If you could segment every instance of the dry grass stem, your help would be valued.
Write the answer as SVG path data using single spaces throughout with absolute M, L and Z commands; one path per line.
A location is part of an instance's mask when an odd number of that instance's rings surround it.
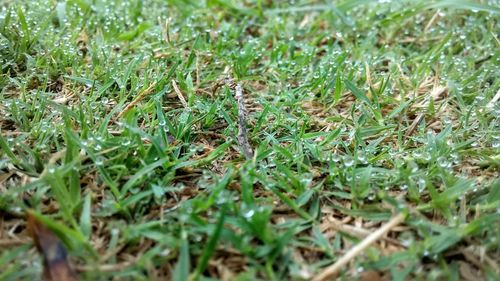
M 491 109 L 496 105 L 500 98 L 500 90 L 498 90 L 494 97 L 492 99 L 487 105 L 486 107 L 490 109 Z
M 368 236 L 361 242 L 350 250 L 334 264 L 329 266 L 322 271 L 316 276 L 311 281 L 324 281 L 329 280 L 335 276 L 353 259 L 358 255 L 365 249 L 375 242 L 380 239 L 394 227 L 404 221 L 405 215 L 400 213 L 394 217 L 388 222 L 377 230 Z
M 360 238 L 364 238 L 368 236 L 372 233 L 372 231 L 362 228 L 343 223 L 342 221 L 337 220 L 332 217 L 329 217 L 327 222 L 324 223 L 324 228 L 326 228 L 327 229 L 322 229 L 323 231 L 330 228 L 339 231 L 355 236 Z M 389 238 L 387 237 L 383 237 L 382 239 L 394 245 L 407 248 L 398 241 L 399 240 Z
M 419 104 L 418 107 L 420 107 L 425 109 L 429 104 L 431 100 L 435 101 L 441 98 L 441 97 L 447 90 L 447 88 L 442 86 L 435 86 L 432 90 L 430 94 L 430 97 L 425 100 L 424 102 Z M 421 112 L 415 118 L 405 134 L 405 138 L 408 139 L 413 133 L 417 127 L 423 119 L 425 115 L 425 112 Z
M 126 113 L 143 99 L 147 96 L 152 92 L 156 85 L 156 82 L 153 82 L 148 88 L 142 92 L 131 102 L 118 114 L 117 118 L 120 118 Z
M 178 87 L 176 82 L 173 79 L 172 81 L 172 85 L 177 96 L 184 107 L 187 108 L 189 107 L 188 104 L 185 99 L 182 93 Z

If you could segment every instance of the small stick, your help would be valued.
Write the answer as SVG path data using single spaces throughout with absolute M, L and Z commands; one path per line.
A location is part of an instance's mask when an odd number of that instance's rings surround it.
M 247 133 L 246 127 L 246 123 L 247 113 L 244 101 L 243 90 L 239 82 L 235 87 L 235 98 L 237 102 L 238 110 L 238 134 L 237 139 L 240 146 L 244 154 L 247 159 L 251 159 L 253 156 L 253 151 L 249 143 Z
M 360 243 L 355 246 L 336 262 L 326 268 L 313 278 L 312 281 L 324 281 L 329 280 L 337 275 L 348 263 L 372 244 L 378 240 L 393 228 L 399 224 L 404 221 L 405 215 L 401 213 L 394 217 L 388 222 L 377 230 L 368 236 Z
M 122 116 L 138 103 L 153 91 L 154 87 L 156 86 L 156 82 L 153 82 L 148 88 L 142 92 L 131 102 L 125 107 L 125 109 L 120 112 L 117 117 L 118 118 L 122 117 Z

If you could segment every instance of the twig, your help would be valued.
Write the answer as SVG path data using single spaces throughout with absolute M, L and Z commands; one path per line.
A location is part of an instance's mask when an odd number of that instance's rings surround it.
M 243 89 L 239 83 L 234 86 L 235 94 L 235 98 L 237 102 L 238 110 L 238 134 L 237 139 L 240 146 L 244 154 L 247 159 L 251 159 L 253 156 L 253 151 L 249 143 L 248 138 L 246 127 L 246 123 L 247 113 L 244 100 Z
M 125 107 L 125 109 L 120 112 L 117 117 L 118 118 L 122 117 L 122 116 L 138 103 L 152 92 L 156 85 L 156 82 L 153 82 L 148 88 L 142 92 L 131 102 Z
M 172 81 L 172 85 L 174 89 L 174 90 L 182 104 L 185 108 L 187 108 L 189 107 L 188 104 L 185 99 L 182 93 L 178 87 L 175 81 L 173 79 Z
M 329 280 L 335 276 L 353 259 L 364 250 L 372 244 L 378 240 L 388 232 L 394 227 L 403 222 L 405 217 L 404 214 L 400 213 L 394 217 L 388 222 L 377 230 L 365 238 L 362 242 L 355 246 L 336 262 L 326 268 L 313 278 L 312 281 L 322 281 Z

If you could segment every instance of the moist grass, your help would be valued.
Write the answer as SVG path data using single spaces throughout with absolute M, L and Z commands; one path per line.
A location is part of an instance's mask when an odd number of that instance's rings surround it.
M 499 13 L 500 1 L 258 1 L 159 1 L 76 0 L 68 1 L 1 1 L 0 22 L 0 280 L 40 279 L 43 264 L 27 233 L 25 215 L 29 209 L 63 241 L 81 280 L 309 280 L 397 213 L 406 213 L 406 221 L 357 257 L 339 274 L 342 280 L 374 277 L 395 280 L 498 280 L 500 256 L 500 190 Z M 236 83 L 243 88 L 246 109 L 247 137 L 254 154 L 247 158 L 238 141 L 239 112 L 234 90 Z

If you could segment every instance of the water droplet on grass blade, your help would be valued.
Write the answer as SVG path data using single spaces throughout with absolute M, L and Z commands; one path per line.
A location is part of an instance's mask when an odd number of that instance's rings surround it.
M 419 192 L 423 192 L 424 191 L 426 187 L 426 183 L 425 179 L 419 179 L 417 185 L 418 183 Z
M 355 162 L 353 158 L 347 155 L 343 157 L 344 165 L 346 167 L 351 167 L 353 166 Z
M 444 157 L 439 157 L 437 160 L 437 164 L 442 168 L 447 168 L 451 167 L 451 163 Z
M 248 219 L 252 218 L 254 216 L 255 212 L 253 209 L 251 209 L 243 213 L 243 216 Z
M 333 161 L 337 163 L 341 161 L 341 157 L 336 153 L 334 153 L 334 155 L 333 153 L 331 157 L 332 161 Z
M 96 161 L 95 162 L 96 165 L 98 166 L 102 166 L 104 163 L 104 158 L 102 157 L 97 157 Z
M 496 149 L 496 148 L 500 148 L 500 141 L 498 140 L 493 140 L 491 146 Z
M 364 152 L 360 152 L 360 154 L 359 152 L 357 158 L 362 164 L 366 164 L 368 163 L 366 155 Z

